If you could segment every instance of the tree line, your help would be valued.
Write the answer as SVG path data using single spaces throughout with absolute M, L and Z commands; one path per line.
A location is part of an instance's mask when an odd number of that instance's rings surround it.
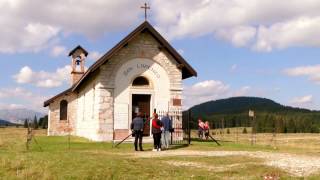
M 209 121 L 211 128 L 221 128 L 244 127 L 252 127 L 254 132 L 261 133 L 273 133 L 271 132 L 280 133 L 319 133 L 320 123 L 320 113 L 298 113 L 290 114 L 268 113 L 256 113 L 255 118 L 249 118 L 246 112 L 241 114 L 224 114 L 208 116 L 201 118 L 206 121 Z
M 26 119 L 24 121 L 24 128 L 32 127 L 34 129 L 47 129 L 48 127 L 48 117 L 47 115 L 38 119 L 35 115 L 33 119 L 34 120 Z
M 252 127 L 254 132 L 261 133 L 268 133 L 272 132 L 283 133 L 319 133 L 320 123 L 320 111 L 314 111 L 306 109 L 296 108 L 288 106 L 284 106 L 269 99 L 256 97 L 235 97 L 231 98 L 206 102 L 195 106 L 189 109 L 191 113 L 192 119 L 191 128 L 197 128 L 197 120 L 200 118 L 205 121 L 209 121 L 211 128 L 221 128 L 244 127 Z M 250 109 L 255 111 L 255 118 L 249 118 L 248 112 Z

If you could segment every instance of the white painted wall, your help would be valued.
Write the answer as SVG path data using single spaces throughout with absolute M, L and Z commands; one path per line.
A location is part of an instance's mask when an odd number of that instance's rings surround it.
M 115 77 L 114 103 L 114 118 L 114 129 L 128 129 L 131 121 L 132 108 L 131 107 L 131 94 L 151 94 L 151 104 L 150 113 L 155 108 L 158 110 L 168 110 L 168 102 L 170 102 L 170 81 L 167 73 L 164 68 L 154 61 L 149 59 L 140 58 L 136 58 L 128 61 L 121 66 L 118 70 Z M 131 87 L 132 81 L 139 76 L 143 76 L 147 78 L 152 85 L 152 87 L 147 89 L 135 89 Z M 126 105 L 129 107 L 127 112 L 124 111 Z M 117 113 L 121 112 L 121 118 Z
M 76 135 L 78 136 L 85 137 L 92 140 L 100 140 L 100 137 L 98 133 L 99 128 L 99 124 L 97 106 L 99 100 L 97 94 L 96 88 L 94 82 L 92 82 L 86 86 L 85 89 L 81 90 L 78 95 L 77 104 L 77 112 L 76 131 Z

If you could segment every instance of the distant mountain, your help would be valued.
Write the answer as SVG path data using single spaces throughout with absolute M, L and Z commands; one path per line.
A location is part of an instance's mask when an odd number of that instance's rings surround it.
M 282 105 L 269 99 L 256 97 L 233 97 L 231 98 L 223 99 L 207 102 L 194 106 L 189 109 L 192 115 L 192 120 L 190 126 L 193 128 L 197 128 L 197 119 L 200 118 L 205 121 L 209 121 L 212 128 L 242 127 L 254 127 L 257 132 L 264 132 L 295 133 L 297 132 L 302 133 L 320 133 L 320 111 L 314 111 L 307 109 L 298 108 Z M 249 116 L 248 111 L 253 109 L 255 116 L 254 121 Z
M 8 121 L 0 119 L 0 126 L 13 125 L 15 124 Z
M 39 118 L 45 116 L 45 115 L 46 114 L 42 113 L 27 109 L 0 109 L 0 119 L 7 121 L 12 123 L 23 124 L 25 119 L 29 119 L 33 120 L 34 116 L 38 116 L 36 117 Z
M 257 112 L 274 112 L 272 113 L 281 112 L 300 112 L 304 113 L 315 112 L 307 109 L 296 108 L 282 105 L 269 99 L 257 97 L 231 97 L 233 98 L 222 99 L 213 101 L 209 101 L 192 107 L 190 109 L 192 113 L 193 114 L 199 116 L 209 116 L 215 114 L 235 114 L 242 113 L 246 112 L 247 113 L 249 109 L 253 110 Z

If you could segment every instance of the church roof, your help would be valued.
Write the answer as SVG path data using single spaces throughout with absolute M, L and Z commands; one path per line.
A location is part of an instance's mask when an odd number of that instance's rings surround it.
M 72 92 L 72 90 L 73 86 L 64 91 L 51 98 L 44 102 L 44 107 L 46 107 L 51 103 L 57 98 L 63 95 L 67 95 L 68 93 Z
M 74 49 L 69 52 L 68 56 L 70 56 L 78 49 L 82 50 L 84 53 L 86 57 L 88 54 L 88 52 L 83 48 L 79 45 L 78 46 L 74 48 Z
M 44 103 L 44 106 L 48 106 L 54 99 L 60 96 L 76 90 L 87 78 L 91 74 L 110 59 L 116 53 L 122 48 L 125 46 L 133 39 L 141 33 L 147 31 L 160 43 L 161 47 L 167 50 L 179 64 L 178 67 L 182 69 L 182 79 L 185 79 L 193 76 L 197 76 L 197 73 L 186 61 L 160 34 L 160 33 L 156 31 L 148 21 L 144 21 L 144 22 L 129 34 L 117 44 L 110 50 L 94 63 L 85 73 L 78 82 L 75 83 L 72 87 L 65 91 L 48 100 Z M 77 48 L 81 48 L 86 52 L 80 45 L 70 52 L 69 57 Z
M 185 79 L 193 76 L 197 76 L 197 73 L 186 61 L 165 39 L 152 27 L 148 21 L 145 21 L 122 40 L 115 46 L 105 54 L 90 67 L 78 82 L 77 82 L 72 90 L 76 90 L 79 86 L 87 77 L 90 74 L 94 71 L 98 69 L 101 65 L 105 63 L 117 52 L 122 48 L 131 40 L 141 33 L 142 32 L 146 30 L 148 30 L 151 34 L 162 46 L 164 48 L 173 56 L 180 65 L 182 69 L 182 78 Z

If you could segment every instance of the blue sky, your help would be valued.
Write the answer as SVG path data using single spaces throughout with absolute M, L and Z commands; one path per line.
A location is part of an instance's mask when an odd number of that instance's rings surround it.
M 301 1 L 239 0 L 225 1 L 201 0 L 197 1 L 185 0 L 170 1 L 156 0 L 150 0 L 150 6 L 149 21 L 181 54 L 198 72 L 198 78 L 191 78 L 184 81 L 185 96 L 184 103 L 185 108 L 204 101 L 236 96 L 256 96 L 269 98 L 282 104 L 319 110 L 320 64 L 320 37 L 319 33 L 320 27 L 320 2 L 313 0 Z M 97 0 L 85 1 L 69 1 L 57 0 L 49 4 L 39 0 L 31 0 L 27 2 L 22 0 L 5 0 L 0 2 L 0 23 L 1 27 L 0 34 L 0 67 L 2 67 L 0 79 L 0 109 L 28 108 L 40 111 L 47 111 L 42 106 L 43 101 L 69 87 L 70 60 L 67 53 L 79 44 L 90 52 L 85 66 L 89 66 L 141 23 L 143 22 L 143 11 L 139 7 L 145 2 L 139 0 L 101 1 Z M 42 7 L 37 9 L 32 7 Z

